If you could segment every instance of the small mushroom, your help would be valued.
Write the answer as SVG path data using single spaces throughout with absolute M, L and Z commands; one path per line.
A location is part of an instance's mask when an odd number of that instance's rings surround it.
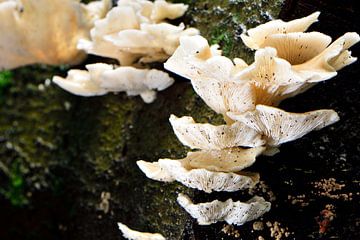
M 197 123 L 192 118 L 187 116 L 179 118 L 174 115 L 171 115 L 170 122 L 177 137 L 183 144 L 193 149 L 221 150 L 222 149 L 242 146 L 243 147 L 257 147 L 265 144 L 265 142 L 259 134 L 254 130 L 239 122 L 229 125 L 225 125 L 215 126 L 207 123 L 203 124 Z
M 141 232 L 133 230 L 129 228 L 124 224 L 120 223 L 118 223 L 118 226 L 123 235 L 126 239 L 133 240 L 167 240 L 161 234 L 157 233 L 153 233 Z
M 261 197 L 256 196 L 252 198 L 246 202 L 236 201 L 234 202 L 231 198 L 224 202 L 217 200 L 210 202 L 194 204 L 188 196 L 180 193 L 177 199 L 178 203 L 194 218 L 198 221 L 199 225 L 209 225 L 221 221 L 226 221 L 228 224 L 241 225 L 249 221 L 255 220 L 270 210 L 271 206 L 271 203 L 266 201 Z
M 239 121 L 263 135 L 267 138 L 267 145 L 274 147 L 279 146 L 280 144 L 295 140 L 303 136 L 313 130 L 318 130 L 323 128 L 338 121 L 339 117 L 335 111 L 331 110 L 320 110 L 303 113 L 290 113 L 277 108 L 263 105 L 257 105 L 255 110 L 242 113 L 228 113 L 228 116 L 235 121 Z
M 66 78 L 55 76 L 52 81 L 62 88 L 76 95 L 85 96 L 92 96 L 103 95 L 109 92 L 126 92 L 129 96 L 140 95 L 146 104 L 154 101 L 156 97 L 156 90 L 163 90 L 172 85 L 174 81 L 167 73 L 153 69 L 152 70 L 146 69 L 139 69 L 132 67 L 114 67 L 111 65 L 99 63 L 95 64 L 86 65 L 87 70 L 70 70 Z
M 14 1 L 8 0 L 0 2 L 0 69 L 11 69 L 25 65 L 38 63 L 54 65 L 65 64 L 77 64 L 85 58 L 84 52 L 77 49 L 76 44 L 79 39 L 89 39 L 89 32 L 93 25 L 94 21 L 103 17 L 111 6 L 111 0 L 104 0 L 91 3 L 85 5 L 76 0 L 20 0 Z
M 192 169 L 188 169 L 183 166 L 183 160 L 160 159 L 158 162 L 137 161 L 137 164 L 147 177 L 157 181 L 170 182 L 177 181 L 188 187 L 198 189 L 210 193 L 213 191 L 226 191 L 231 192 L 254 187 L 259 180 L 258 174 L 252 173 L 240 173 L 242 172 L 234 173 L 220 172 L 210 171 L 203 168 Z

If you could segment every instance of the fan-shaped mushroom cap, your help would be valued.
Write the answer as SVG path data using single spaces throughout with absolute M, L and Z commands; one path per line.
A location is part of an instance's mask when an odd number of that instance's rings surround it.
M 188 7 L 183 4 L 176 4 L 168 3 L 162 0 L 156 0 L 154 3 L 146 0 L 126 0 L 124 1 L 119 1 L 117 7 L 111 9 L 105 18 L 95 22 L 95 26 L 91 31 L 91 41 L 85 40 L 79 41 L 78 47 L 90 53 L 98 55 L 117 59 L 121 65 L 130 65 L 139 60 L 142 62 L 164 61 L 173 53 L 179 44 L 179 37 L 186 35 L 195 35 L 199 34 L 199 30 L 192 28 L 185 29 L 183 24 L 177 26 L 162 22 L 165 18 L 172 19 L 182 16 Z
M 295 140 L 303 136 L 313 130 L 317 130 L 334 123 L 339 120 L 338 114 L 332 110 L 320 110 L 303 113 L 290 113 L 276 108 L 263 105 L 257 105 L 255 110 L 240 114 L 234 113 L 228 113 L 228 116 L 234 120 L 242 122 L 259 133 L 264 135 L 267 139 L 267 144 L 271 146 L 278 146 L 283 143 Z
M 264 47 L 274 47 L 277 51 L 277 56 L 287 61 L 292 65 L 301 64 L 313 58 L 323 51 L 331 42 L 331 37 L 328 36 L 322 33 L 316 32 L 303 33 L 301 32 L 294 32 L 296 33 L 277 34 L 269 35 L 264 42 Z
M 170 182 L 177 181 L 188 187 L 198 189 L 209 193 L 213 191 L 226 191 L 230 192 L 237 191 L 240 189 L 245 189 L 253 187 L 259 180 L 259 174 L 249 173 L 216 172 L 207 170 L 203 168 L 193 169 L 188 169 L 182 165 L 186 165 L 191 164 L 189 159 L 183 160 L 160 159 L 158 162 L 153 162 L 137 161 L 139 168 L 144 172 L 147 177 L 157 181 Z M 192 153 L 187 156 L 190 158 Z M 219 159 L 211 159 L 215 161 Z
M 187 116 L 179 118 L 174 115 L 171 115 L 170 122 L 177 137 L 183 144 L 191 148 L 196 149 L 219 150 L 227 148 L 237 147 L 241 146 L 246 147 L 254 147 L 264 145 L 265 141 L 261 137 L 256 131 L 239 122 L 229 125 L 225 125 L 215 126 L 207 123 L 203 124 L 197 123 L 192 118 Z
M 250 29 L 245 33 L 241 34 L 241 37 L 245 45 L 252 49 L 257 49 L 268 46 L 264 44 L 268 37 L 273 34 L 282 33 L 303 32 L 307 30 L 309 26 L 318 21 L 318 17 L 320 14 L 320 12 L 316 12 L 306 17 L 294 20 L 287 22 L 280 20 L 274 20 L 258 26 L 254 28 Z
M 226 200 L 228 201 L 223 202 L 216 200 L 209 202 L 204 203 L 194 204 L 189 197 L 184 194 L 179 193 L 177 200 L 178 202 L 194 219 L 195 217 L 200 225 L 209 225 L 221 221 L 225 221 L 229 224 L 242 225 L 247 222 L 257 219 L 265 213 L 269 211 L 271 207 L 271 203 L 266 201 L 261 197 L 256 196 L 252 198 L 247 202 L 243 202 L 237 201 L 235 202 L 231 199 Z
M 2 33 L 0 39 L 0 69 L 12 69 L 21 66 L 30 64 L 39 63 L 54 65 L 65 64 L 75 64 L 84 59 L 85 54 L 76 48 L 76 43 L 80 38 L 89 39 L 89 32 L 95 20 L 103 17 L 111 6 L 111 0 L 104 0 L 100 2 L 94 2 L 87 5 L 82 4 L 77 0 L 26 0 L 10 1 L 0 1 L 0 32 Z
M 96 64 L 85 65 L 88 70 L 70 70 L 68 74 L 67 78 L 63 78 L 55 76 L 52 81 L 62 88 L 76 95 L 89 96 L 103 95 L 109 92 L 126 92 L 129 96 L 140 95 L 146 103 L 150 103 L 155 100 L 156 96 L 155 90 L 163 90 L 170 86 L 174 81 L 167 73 L 154 69 L 150 70 L 146 69 L 137 69 L 133 67 L 118 67 L 114 69 L 114 67 L 107 64 L 98 63 Z
M 161 234 L 157 233 L 153 233 L 141 232 L 133 230 L 129 228 L 124 224 L 120 223 L 118 223 L 118 226 L 123 235 L 126 239 L 133 240 L 167 240 Z
M 345 34 L 339 38 L 323 51 L 315 57 L 305 63 L 293 66 L 293 69 L 297 71 L 302 77 L 308 79 L 307 82 L 317 82 L 329 79 L 337 75 L 337 71 L 350 64 L 356 61 L 357 59 L 356 57 L 352 57 L 351 53 L 348 49 L 355 44 L 360 41 L 360 36 L 356 33 L 353 32 Z

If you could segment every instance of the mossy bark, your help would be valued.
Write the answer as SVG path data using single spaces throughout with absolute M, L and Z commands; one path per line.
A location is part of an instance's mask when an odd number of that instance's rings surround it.
M 138 169 L 135 162 L 140 159 L 152 161 L 161 158 L 179 158 L 185 156 L 187 149 L 178 142 L 167 120 L 171 113 L 180 116 L 189 115 L 202 122 L 221 123 L 221 118 L 208 108 L 194 92 L 188 81 L 178 78 L 173 86 L 158 94 L 157 100 L 151 104 L 144 104 L 139 97 L 128 97 L 123 94 L 86 98 L 73 96 L 53 85 L 48 86 L 43 82 L 54 75 L 65 75 L 68 67 L 56 68 L 41 66 L 32 66 L 13 70 L 12 85 L 2 91 L 0 114 L 0 180 L 1 192 L 8 200 L 1 200 L 4 205 L 0 222 L 10 231 L 0 230 L 0 239 L 24 239 L 24 234 L 30 239 L 42 239 L 57 235 L 56 239 L 121 239 L 115 222 L 120 221 L 135 229 L 161 233 L 169 239 L 234 239 L 221 231 L 223 223 L 204 227 L 198 226 L 176 203 L 177 192 L 187 193 L 196 201 L 207 201 L 230 198 L 245 200 L 250 196 L 245 192 L 208 194 L 188 189 L 176 183 L 166 184 L 147 179 Z M 339 112 L 343 120 L 334 126 L 307 136 L 300 140 L 281 147 L 281 153 L 271 158 L 262 156 L 250 170 L 259 172 L 264 183 L 262 188 L 255 192 L 269 199 L 273 193 L 276 197 L 270 213 L 265 216 L 263 221 L 278 222 L 291 233 L 290 238 L 304 239 L 336 236 L 355 239 L 358 233 L 356 229 L 360 216 L 356 211 L 359 199 L 354 190 L 358 185 L 360 171 L 358 163 L 359 151 L 356 144 L 359 140 L 359 98 L 358 91 L 359 83 L 356 79 L 360 74 L 355 65 L 341 72 L 340 77 L 315 87 L 305 94 L 285 102 L 281 107 L 298 112 L 332 107 Z M 189 25 L 199 28 L 201 32 L 212 44 L 218 43 L 224 51 L 224 55 L 231 57 L 240 57 L 250 63 L 254 54 L 244 46 L 239 38 L 240 33 L 245 29 L 279 16 L 287 19 L 305 16 L 314 10 L 307 7 L 315 4 L 305 1 L 260 0 L 253 1 L 243 0 L 220 1 L 213 0 L 186 0 L 190 7 L 182 21 Z M 347 2 L 337 11 L 332 1 L 326 2 L 318 1 L 315 6 L 316 10 L 325 10 L 316 28 L 335 37 L 341 32 L 359 30 L 352 18 L 353 14 Z M 354 193 L 353 200 L 345 202 L 317 195 L 312 183 L 321 179 L 335 177 L 347 186 L 339 193 Z M 327 204 L 334 204 L 337 215 L 325 235 L 319 235 L 319 227 L 316 219 Z M 252 231 L 252 224 L 236 227 L 242 239 L 255 239 L 261 235 L 267 240 L 270 236 L 270 230 L 266 227 L 262 232 Z M 99 209 L 101 192 L 111 192 L 110 211 L 105 213 Z M 8 220 L 11 215 L 26 216 L 33 214 L 31 208 L 43 213 L 33 218 L 37 227 L 17 218 Z M 291 198 L 302 195 L 306 195 L 307 207 L 293 206 Z M 11 207 L 8 202 L 22 207 Z M 335 20 L 339 24 L 332 29 Z M 334 14 L 340 12 L 342 17 Z M 33 235 L 25 234 L 32 231 Z

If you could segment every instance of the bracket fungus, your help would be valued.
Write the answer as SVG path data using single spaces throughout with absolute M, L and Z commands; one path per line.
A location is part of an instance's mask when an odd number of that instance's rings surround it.
M 216 112 L 223 115 L 226 125 L 215 126 L 207 123 L 196 123 L 192 117 L 178 117 L 171 115 L 170 122 L 177 137 L 184 145 L 198 151 L 189 152 L 185 158 L 176 160 L 164 159 L 151 163 L 138 160 L 138 165 L 148 178 L 167 182 L 178 181 L 189 187 L 207 191 L 235 191 L 252 187 L 259 181 L 259 174 L 247 175 L 240 171 L 253 164 L 258 154 L 273 155 L 278 151 L 277 147 L 283 143 L 298 139 L 313 130 L 318 130 L 339 120 L 337 113 L 332 110 L 321 110 L 303 113 L 289 113 L 275 107 L 284 99 L 294 96 L 307 90 L 317 82 L 326 80 L 336 75 L 336 71 L 352 63 L 356 60 L 348 49 L 360 39 L 358 33 L 347 33 L 331 44 L 331 37 L 318 32 L 304 33 L 311 24 L 316 22 L 320 13 L 316 12 L 306 17 L 288 22 L 277 20 L 261 25 L 244 33 L 241 37 L 247 46 L 256 50 L 254 62 L 249 65 L 239 58 L 231 60 L 221 55 L 218 45 L 209 46 L 208 41 L 200 36 L 181 36 L 179 46 L 164 65 L 166 69 L 190 80 L 195 92 L 203 99 L 206 104 Z M 270 204 L 262 198 L 255 197 L 246 203 L 234 202 L 230 199 L 225 202 L 215 201 L 208 203 L 193 204 L 187 196 L 180 194 L 178 200 L 181 206 L 201 224 L 209 224 L 221 221 L 239 225 L 256 218 L 270 210 Z M 247 150 L 241 147 L 252 147 Z
M 171 114 L 170 121 L 176 135 L 183 144 L 201 151 L 189 152 L 185 158 L 176 160 L 170 159 L 161 159 L 157 162 L 152 162 L 138 161 L 137 164 L 147 177 L 155 180 L 169 182 L 176 180 L 189 187 L 198 189 L 206 192 L 217 191 L 236 191 L 240 189 L 251 188 L 259 181 L 258 174 L 238 172 L 243 169 L 252 165 L 255 161 L 257 156 L 261 154 L 266 148 L 260 146 L 265 143 L 260 134 L 240 122 L 229 125 L 214 126 L 209 124 L 203 124 L 195 123 L 191 117 L 185 117 L 179 118 Z M 243 146 L 253 146 L 253 148 L 240 148 Z
M 118 223 L 118 226 L 123 235 L 126 239 L 133 240 L 167 240 L 161 234 L 157 233 L 153 233 L 141 232 L 133 230 L 129 228 L 125 225 L 121 223 Z
M 252 198 L 246 202 L 234 201 L 231 199 L 226 200 L 228 201 L 223 202 L 216 200 L 209 202 L 197 204 L 194 204 L 189 197 L 184 194 L 179 194 L 177 200 L 180 205 L 194 218 L 196 219 L 200 225 L 209 225 L 216 222 L 221 221 L 225 221 L 229 224 L 242 225 L 247 222 L 256 219 L 264 214 L 270 210 L 271 203 L 266 201 L 261 197 L 256 196 Z
M 245 82 L 239 82 L 235 81 L 235 75 L 241 70 L 248 66 L 246 63 L 240 59 L 234 60 L 234 63 L 229 59 L 221 55 L 217 45 L 210 46 L 205 38 L 198 36 L 193 36 L 189 37 L 181 37 L 179 46 L 172 56 L 165 62 L 164 66 L 166 69 L 191 80 L 191 83 L 195 91 L 205 102 L 209 106 L 216 112 L 222 114 L 226 117 L 226 112 L 243 112 L 254 108 L 256 100 L 250 85 Z
M 302 32 L 306 31 L 313 23 L 317 22 L 320 12 L 315 12 L 309 16 L 287 22 L 285 22 L 279 19 L 271 21 L 248 30 L 246 33 L 241 34 L 241 38 L 245 45 L 252 49 L 257 49 L 265 47 L 264 43 L 270 35 L 275 34 L 283 33 Z
M 108 13 L 105 18 L 95 21 L 95 25 L 91 32 L 91 40 L 85 39 L 80 39 L 78 43 L 78 48 L 84 50 L 88 53 L 116 59 L 121 65 L 114 69 L 104 64 L 96 64 L 90 66 L 89 72 L 76 70 L 70 70 L 67 79 L 58 77 L 54 77 L 54 82 L 66 90 L 77 95 L 86 96 L 103 95 L 109 92 L 126 92 L 129 96 L 140 95 L 146 104 L 154 101 L 156 97 L 156 90 L 161 91 L 173 84 L 174 80 L 166 73 L 158 70 L 142 69 L 138 69 L 128 66 L 141 62 L 146 63 L 166 60 L 175 50 L 178 46 L 180 37 L 186 35 L 195 35 L 199 34 L 198 30 L 193 28 L 185 29 L 184 23 L 177 26 L 165 22 L 165 19 L 174 19 L 183 15 L 187 9 L 187 5 L 167 3 L 165 0 L 157 0 L 153 2 L 145 0 L 119 0 L 116 7 L 112 8 Z M 94 71 L 95 67 L 99 69 Z
M 277 108 L 263 105 L 257 105 L 255 110 L 239 114 L 235 113 L 228 113 L 229 117 L 244 124 L 253 129 L 267 138 L 267 144 L 271 146 L 278 146 L 283 143 L 295 140 L 303 136 L 313 130 L 318 130 L 336 122 L 340 119 L 338 115 L 334 110 L 320 110 L 303 113 L 290 113 Z
M 226 172 L 210 171 L 204 168 L 192 168 L 188 169 L 183 165 L 188 161 L 165 159 L 161 159 L 157 162 L 137 161 L 137 164 L 147 177 L 151 179 L 166 182 L 170 182 L 177 181 L 188 187 L 197 189 L 209 193 L 213 191 L 222 191 L 233 192 L 242 189 L 246 189 L 254 187 L 259 182 L 259 175 L 255 173 L 237 172 L 236 173 L 230 172 Z
M 287 61 L 291 64 L 294 71 L 298 73 L 306 82 L 317 82 L 326 80 L 335 76 L 340 69 L 356 61 L 357 58 L 351 56 L 351 52 L 347 50 L 355 44 L 360 41 L 359 35 L 356 32 L 346 33 L 331 44 L 331 37 L 318 32 L 314 32 L 304 33 L 310 25 L 317 21 L 321 12 L 316 12 L 306 17 L 288 22 L 284 22 L 280 20 L 271 21 L 249 30 L 241 35 L 243 42 L 249 47 L 253 49 L 259 49 L 267 47 L 271 47 L 277 49 L 277 56 Z
M 6 0 L 0 2 L 0 32 L 2 33 L 0 39 L 0 69 L 11 69 L 25 65 L 38 63 L 54 65 L 65 64 L 77 64 L 85 58 L 84 52 L 78 49 L 76 44 L 79 39 L 88 39 L 90 30 L 93 26 L 94 21 L 104 17 L 106 13 L 111 7 L 111 0 L 105 0 L 93 2 L 86 5 L 77 0 Z
M 178 45 L 180 37 L 186 35 L 195 35 L 199 34 L 199 30 L 192 28 L 186 29 L 183 24 L 176 26 L 165 22 L 165 19 L 175 19 L 182 16 L 188 8 L 183 4 L 176 4 L 168 3 L 163 0 L 157 0 L 153 2 L 145 0 L 119 0 L 117 6 L 110 10 L 105 18 L 95 22 L 95 26 L 91 31 L 91 40 L 84 39 L 79 41 L 78 47 L 89 53 L 101 56 L 117 59 L 121 65 L 130 65 L 138 61 L 145 62 L 164 61 L 174 52 Z
M 182 144 L 193 149 L 205 149 L 218 150 L 240 146 L 247 147 L 257 147 L 265 144 L 265 142 L 260 134 L 251 128 L 241 122 L 237 122 L 231 125 L 224 125 L 216 126 L 206 123 L 196 123 L 193 118 L 187 116 L 179 118 L 174 115 L 170 115 L 170 122 L 177 137 Z
M 165 64 L 165 68 L 191 80 L 192 85 L 196 93 L 215 111 L 223 115 L 225 120 L 229 125 L 233 122 L 227 117 L 226 112 L 235 112 L 240 113 L 252 110 L 259 104 L 277 106 L 282 100 L 294 96 L 307 90 L 317 82 L 327 80 L 335 76 L 340 69 L 356 61 L 348 49 L 360 40 L 358 33 L 347 33 L 330 45 L 331 37 L 318 32 L 303 33 L 312 23 L 316 22 L 319 13 L 317 12 L 307 17 L 286 23 L 280 20 L 275 20 L 250 30 L 246 34 L 242 34 L 242 38 L 246 45 L 257 50 L 255 54 L 255 62 L 248 66 L 243 60 L 237 58 L 232 61 L 221 55 L 221 51 L 217 50 L 217 46 L 210 46 L 205 38 L 198 36 L 184 37 L 180 38 L 180 45 L 173 55 Z
M 140 95 L 145 103 L 150 103 L 156 99 L 156 90 L 161 91 L 173 84 L 174 80 L 167 73 L 153 69 L 138 69 L 130 66 L 122 67 L 115 67 L 111 65 L 101 63 L 86 65 L 87 70 L 70 70 L 67 77 L 63 78 L 55 76 L 52 81 L 62 88 L 76 95 L 89 96 L 103 95 L 109 92 L 126 92 L 129 96 Z

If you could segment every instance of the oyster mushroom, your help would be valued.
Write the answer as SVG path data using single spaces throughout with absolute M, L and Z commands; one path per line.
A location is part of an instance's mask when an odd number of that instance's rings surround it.
M 228 201 L 223 202 L 216 200 L 209 202 L 204 203 L 194 204 L 188 196 L 184 194 L 179 194 L 177 200 L 180 205 L 194 218 L 198 221 L 199 225 L 209 225 L 221 221 L 225 221 L 229 224 L 242 225 L 247 222 L 258 218 L 270 210 L 271 206 L 271 203 L 266 201 L 261 197 L 256 196 L 252 198 L 247 202 L 235 201 L 235 202 L 231 199 L 226 200 Z
M 263 105 L 257 105 L 255 110 L 244 113 L 228 113 L 228 116 L 234 120 L 239 121 L 266 137 L 268 145 L 275 147 L 280 145 L 280 144 L 295 140 L 314 130 L 318 130 L 323 128 L 338 121 L 339 117 L 335 111 L 331 110 L 320 110 L 303 113 L 290 113 L 277 108 Z
M 104 0 L 91 3 L 85 5 L 76 0 L 8 0 L 0 2 L 0 32 L 2 33 L 0 39 L 0 69 L 11 69 L 25 65 L 39 63 L 52 65 L 67 64 L 77 64 L 85 58 L 85 53 L 77 49 L 76 43 L 80 39 L 89 39 L 89 32 L 93 25 L 94 21 L 103 17 L 111 6 L 111 0 Z
M 235 79 L 236 74 L 248 65 L 240 59 L 234 60 L 234 63 L 229 59 L 221 55 L 217 45 L 209 46 L 207 40 L 200 36 L 193 36 L 191 37 L 180 37 L 180 45 L 175 52 L 167 61 L 164 65 L 166 69 L 191 80 L 192 85 L 195 91 L 204 101 L 204 102 L 216 112 L 224 115 L 225 120 L 227 120 L 226 112 L 230 111 L 237 112 L 244 112 L 254 108 L 256 97 L 252 88 L 247 82 L 240 82 Z
M 183 165 L 191 165 L 190 160 L 188 159 L 182 160 L 161 159 L 157 162 L 137 161 L 137 164 L 147 177 L 157 181 L 170 182 L 177 181 L 188 187 L 204 191 L 208 193 L 215 191 L 226 191 L 231 192 L 254 187 L 258 183 L 259 179 L 258 174 L 254 173 L 236 172 L 238 173 L 210 171 L 204 168 L 187 168 Z M 207 163 L 213 160 L 214 164 L 218 159 L 206 159 Z M 188 155 L 189 159 L 191 156 Z
M 265 47 L 265 43 L 268 37 L 274 34 L 284 33 L 303 32 L 307 30 L 313 23 L 317 22 L 320 12 L 315 12 L 309 16 L 287 22 L 280 20 L 274 20 L 258 26 L 254 28 L 247 30 L 245 33 L 241 34 L 241 38 L 245 45 L 252 49 L 257 49 Z
M 161 0 L 157 0 L 153 2 L 141 0 L 129 1 L 118 1 L 118 6 L 111 9 L 105 18 L 95 22 L 95 26 L 91 31 L 91 40 L 80 40 L 78 46 L 80 48 L 91 54 L 117 59 L 121 65 L 130 65 L 138 61 L 147 62 L 164 61 L 174 52 L 179 43 L 179 38 L 184 35 L 195 35 L 199 33 L 196 29 L 192 28 L 186 29 L 183 24 L 176 26 L 165 22 L 164 19 L 174 19 L 182 16 L 187 9 L 187 6 L 183 4 L 174 4 Z
M 156 97 L 156 90 L 160 91 L 165 89 L 171 85 L 174 81 L 167 73 L 153 69 L 152 70 L 146 69 L 139 69 L 132 67 L 116 67 L 106 64 L 99 63 L 95 64 L 86 65 L 87 70 L 70 70 L 66 78 L 55 76 L 52 81 L 62 88 L 76 95 L 85 96 L 92 96 L 103 95 L 109 92 L 126 92 L 129 96 L 140 95 L 146 104 L 154 101 Z
M 257 147 L 265 144 L 265 142 L 258 133 L 254 130 L 239 122 L 229 125 L 225 125 L 215 126 L 207 123 L 203 124 L 197 123 L 192 118 L 187 116 L 179 118 L 174 115 L 171 115 L 170 122 L 176 135 L 183 145 L 187 146 L 194 149 L 220 150 L 222 149 L 242 146 L 243 147 Z
M 245 44 L 252 49 L 258 49 L 268 47 L 276 48 L 277 53 L 277 57 L 285 60 L 291 64 L 293 71 L 297 73 L 306 82 L 317 82 L 326 80 L 335 76 L 340 69 L 356 61 L 356 58 L 352 57 L 351 52 L 347 50 L 355 44 L 360 41 L 359 35 L 353 32 L 344 34 L 329 46 L 332 38 L 319 32 L 315 32 L 303 33 L 313 22 L 317 21 L 317 17 L 319 16 L 319 12 L 315 12 L 307 17 L 288 22 L 284 22 L 280 20 L 274 20 L 249 30 L 241 36 Z

